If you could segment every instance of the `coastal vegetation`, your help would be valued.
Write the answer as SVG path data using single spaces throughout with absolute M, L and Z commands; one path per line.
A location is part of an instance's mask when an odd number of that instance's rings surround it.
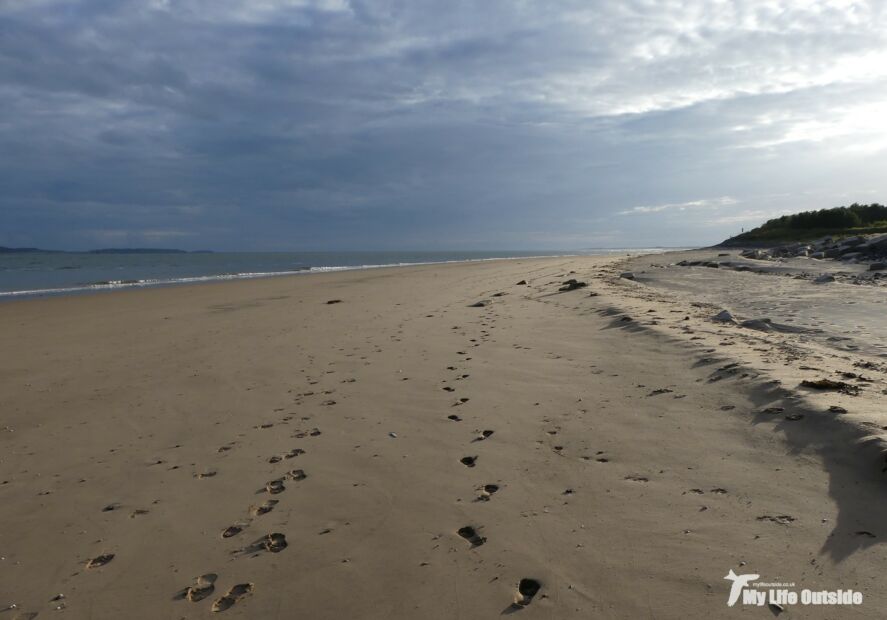
M 794 241 L 805 241 L 827 236 L 843 236 L 887 232 L 887 206 L 876 203 L 868 204 L 853 203 L 852 205 L 797 213 L 769 220 L 759 227 L 728 239 L 724 244 L 731 245 L 738 245 L 750 243 L 760 243 Z

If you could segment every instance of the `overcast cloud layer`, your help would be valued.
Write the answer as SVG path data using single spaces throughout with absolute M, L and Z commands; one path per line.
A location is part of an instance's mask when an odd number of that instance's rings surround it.
M 260 250 L 341 249 L 559 249 L 711 243 L 780 213 L 887 199 L 887 10 L 883 1 L 585 1 L 143 0 L 6 0 L 0 3 L 0 244 L 62 248 L 134 246 Z

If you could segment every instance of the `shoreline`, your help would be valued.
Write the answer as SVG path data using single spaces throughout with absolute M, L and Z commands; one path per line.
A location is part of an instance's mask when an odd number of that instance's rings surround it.
M 239 583 L 252 586 L 224 615 L 239 618 L 287 616 L 299 610 L 316 618 L 484 617 L 519 611 L 529 617 L 669 617 L 733 617 L 744 610 L 727 608 L 727 571 L 760 573 L 762 582 L 795 582 L 799 588 L 862 591 L 858 617 L 877 617 L 886 600 L 880 577 L 884 517 L 880 398 L 885 378 L 873 368 L 858 395 L 801 391 L 798 382 L 846 370 L 866 353 L 848 359 L 802 334 L 756 332 L 710 321 L 715 309 L 668 282 L 695 282 L 687 268 L 665 267 L 674 256 L 649 255 L 630 257 L 550 257 L 323 273 L 316 278 L 270 278 L 129 291 L 124 295 L 37 298 L 0 306 L 3 349 L 20 353 L 0 360 L 1 411 L 0 456 L 0 605 L 47 614 L 62 602 L 69 617 L 204 617 L 217 599 Z M 175 599 L 197 577 L 213 574 L 214 591 L 199 602 Z M 515 607 L 522 578 L 541 585 L 528 604 Z M 271 533 L 283 535 L 288 547 L 269 552 L 260 542 Z M 804 617 L 829 618 L 829 609 L 798 607 Z M 557 290 L 569 278 L 588 283 L 574 291 Z M 628 269 L 654 282 L 629 281 L 619 275 Z M 86 563 L 109 554 L 114 557 L 95 569 Z M 759 277 L 725 271 L 716 277 Z M 284 492 L 268 493 L 274 479 Z
M 674 248 L 616 248 L 588 250 L 584 253 L 580 252 L 518 256 L 503 256 L 446 260 L 354 265 L 312 266 L 301 269 L 280 271 L 229 273 L 191 276 L 169 279 L 126 279 L 96 282 L 65 287 L 0 291 L 0 303 L 10 299 L 39 298 L 112 292 L 122 290 L 182 286 L 198 284 L 300 275 L 346 271 L 432 265 L 441 265 L 490 261 L 547 258 L 564 258 L 578 256 L 608 256 L 625 253 L 631 255 L 666 253 L 678 250 Z
M 406 267 L 444 265 L 491 261 L 549 258 L 563 258 L 577 255 L 573 254 L 518 257 L 503 257 L 442 261 L 351 266 L 310 267 L 300 270 L 258 273 L 243 273 L 188 277 L 172 280 L 147 280 L 98 283 L 66 288 L 13 291 L 0 291 L 0 304 L 7 298 L 18 299 L 46 298 L 85 295 L 96 293 L 107 293 L 137 289 L 167 288 L 206 284 L 219 284 L 238 281 L 344 272 L 378 269 L 390 269 Z

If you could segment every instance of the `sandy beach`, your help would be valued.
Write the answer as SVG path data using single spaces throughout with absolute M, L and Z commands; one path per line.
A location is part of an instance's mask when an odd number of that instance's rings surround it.
M 680 259 L 717 257 L 717 250 L 674 255 L 527 259 L 354 271 L 0 303 L 0 613 L 0 620 L 60 617 L 76 619 L 241 618 L 551 618 L 880 618 L 887 603 L 883 574 L 886 513 L 884 432 L 883 288 L 830 284 L 744 271 L 674 266 Z M 865 597 L 858 606 L 727 607 L 729 570 L 814 591 L 852 589 Z M 742 327 L 742 320 L 765 318 L 799 330 Z M 824 378 L 842 385 L 825 391 L 801 385 Z M 732 323 L 711 320 L 724 308 L 736 316 Z M 570 278 L 588 286 L 560 292 Z

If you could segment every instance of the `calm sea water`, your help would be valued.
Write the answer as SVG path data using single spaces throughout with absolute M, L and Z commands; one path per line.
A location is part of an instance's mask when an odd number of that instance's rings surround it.
M 0 254 L 0 300 L 25 296 L 71 294 L 124 288 L 166 285 L 291 274 L 415 264 L 437 263 L 520 257 L 565 255 L 567 252 L 305 252 L 283 253 L 225 253 L 101 254 L 79 253 L 18 253 Z M 608 249 L 577 252 L 570 254 L 604 254 L 634 252 L 655 252 L 657 249 Z

